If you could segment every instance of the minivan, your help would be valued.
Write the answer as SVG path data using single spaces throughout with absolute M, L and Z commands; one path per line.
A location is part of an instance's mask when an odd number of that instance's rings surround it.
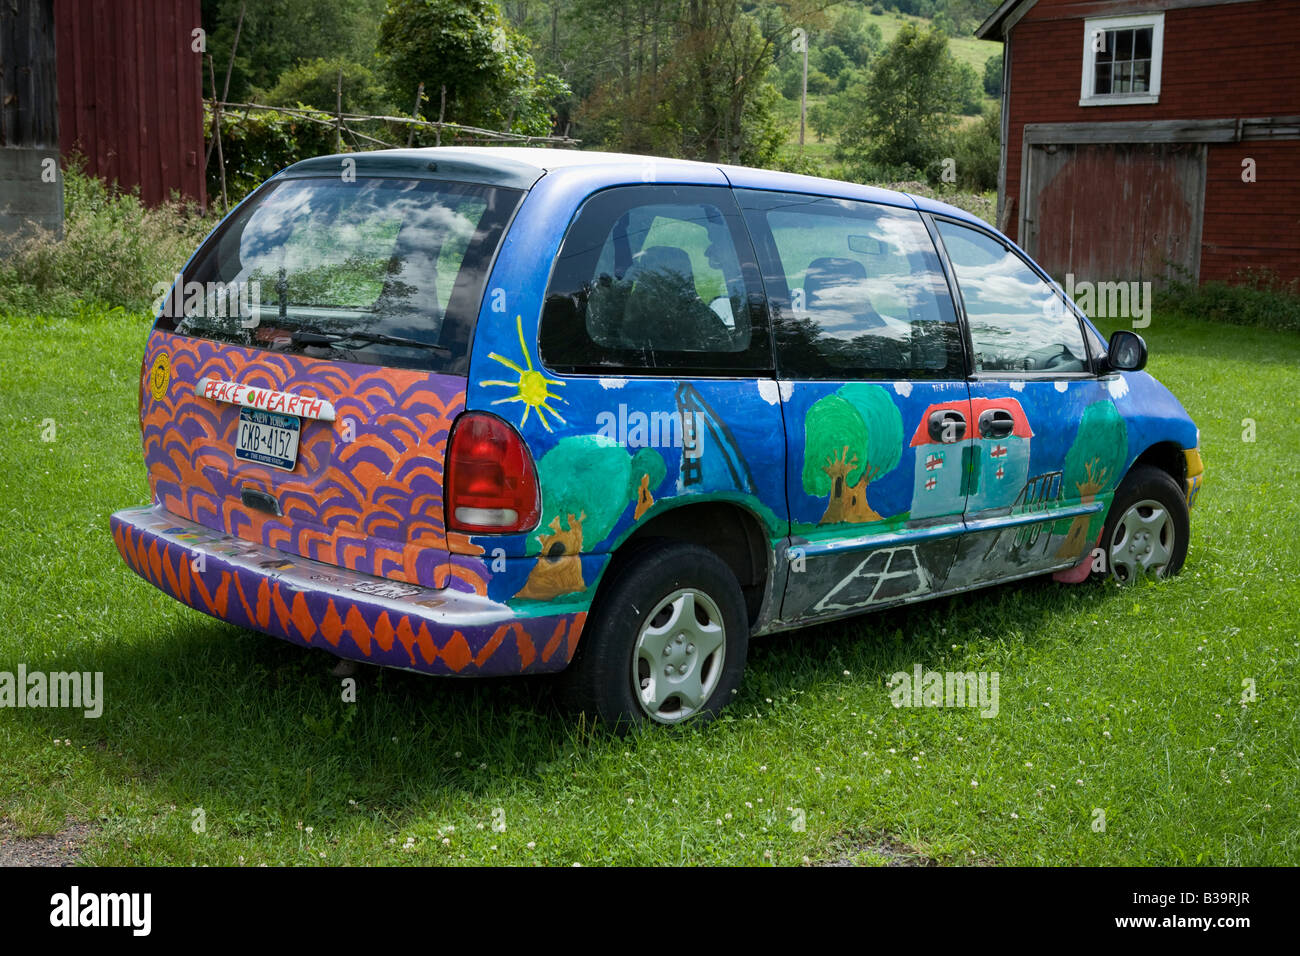
M 616 728 L 711 717 L 736 693 L 751 637 L 1043 574 L 1070 583 L 1101 575 L 1121 583 L 1179 572 L 1188 549 L 1189 510 L 1203 477 L 1197 428 L 1174 396 L 1145 371 L 1146 344 L 1129 329 L 1105 339 L 1040 267 L 998 231 L 963 210 L 926 198 L 819 178 L 708 163 L 550 149 L 444 147 L 326 156 L 293 164 L 253 192 L 202 243 L 159 306 L 142 365 L 138 403 L 152 504 L 114 513 L 111 534 L 129 567 L 175 599 L 219 619 L 351 660 L 446 676 L 558 673 L 565 700 Z

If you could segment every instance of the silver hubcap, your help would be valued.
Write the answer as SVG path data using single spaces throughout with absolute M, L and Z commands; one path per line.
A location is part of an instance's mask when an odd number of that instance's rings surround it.
M 1129 583 L 1146 572 L 1162 577 L 1173 555 L 1175 533 L 1173 521 L 1167 509 L 1158 502 L 1148 499 L 1136 503 L 1125 512 L 1116 526 L 1109 550 L 1110 567 L 1114 577 L 1122 583 Z
M 644 713 L 661 723 L 675 723 L 693 715 L 707 703 L 721 678 L 725 653 L 725 629 L 721 612 L 711 598 L 696 589 L 684 588 L 673 592 L 656 606 L 638 635 L 632 661 L 633 687 Z

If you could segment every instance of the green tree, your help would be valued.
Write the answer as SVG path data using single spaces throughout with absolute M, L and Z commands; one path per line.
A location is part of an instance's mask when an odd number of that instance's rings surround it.
M 893 168 L 924 169 L 938 157 L 954 125 L 953 115 L 962 108 L 960 69 L 948 48 L 947 38 L 939 31 L 920 29 L 908 21 L 871 69 L 868 82 L 850 87 L 843 96 L 849 114 L 863 117 L 863 122 L 846 127 L 841 138 L 841 148 L 850 165 L 862 168 L 873 163 Z
M 965 115 L 979 115 L 983 105 L 984 97 L 980 75 L 970 64 L 958 61 L 954 61 L 956 65 L 956 92 L 960 102 L 960 112 Z
M 410 96 L 422 82 L 430 102 L 440 104 L 441 88 L 447 88 L 447 120 L 467 125 L 498 129 L 515 128 L 534 133 L 540 124 L 549 133 L 549 97 L 567 90 L 557 78 L 539 78 L 525 38 L 511 29 L 493 0 L 391 0 L 380 26 L 380 45 L 395 94 L 404 90 Z
M 584 98 L 574 115 L 583 141 L 611 149 L 758 165 L 771 163 L 786 132 L 780 118 L 780 94 L 773 83 L 798 85 L 802 58 L 791 50 L 791 31 L 795 23 L 811 31 L 821 23 L 824 0 L 770 0 L 757 4 L 743 0 L 573 0 L 586 22 L 584 31 L 573 36 L 574 50 L 580 50 L 586 79 L 574 79 L 574 90 Z M 780 56 L 780 71 L 773 67 Z
M 858 5 L 840 4 L 829 10 L 830 24 L 825 32 L 828 42 L 843 51 L 851 64 L 859 68 L 867 66 L 872 58 L 877 55 L 884 45 L 879 25 L 868 22 L 865 10 Z
M 538 478 L 542 490 L 543 510 L 539 527 L 548 527 L 554 521 L 568 526 L 568 515 L 580 516 L 583 538 L 588 546 L 597 545 L 607 537 L 631 500 L 635 502 L 644 483 L 652 492 L 665 479 L 666 466 L 660 453 L 652 448 L 639 449 L 634 456 L 611 438 L 597 434 L 562 438 L 537 464 Z M 529 553 L 538 553 L 541 545 L 535 535 L 528 543 Z
M 200 7 L 202 26 L 207 31 L 206 48 L 213 58 L 218 90 L 220 94 L 237 28 L 239 33 L 235 59 L 231 71 L 230 100 L 246 101 L 254 89 L 268 90 L 274 87 L 282 74 L 297 62 L 323 57 L 340 57 L 355 63 L 369 64 L 373 60 L 377 37 L 375 25 L 383 12 L 386 0 L 335 0 L 329 3 L 307 0 L 202 0 Z M 204 67 L 204 88 L 208 88 L 208 72 Z M 244 17 L 240 25 L 241 6 Z
M 1000 97 L 1002 88 L 1003 60 L 1003 53 L 998 53 L 985 61 L 983 73 L 983 84 L 986 95 L 994 97 Z

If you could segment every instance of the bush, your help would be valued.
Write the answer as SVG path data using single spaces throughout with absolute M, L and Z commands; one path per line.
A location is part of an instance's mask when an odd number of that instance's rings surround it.
M 986 95 L 993 97 L 1000 97 L 1001 93 L 1003 66 L 1003 54 L 999 53 L 985 61 L 983 76 L 983 84 Z
M 44 229 L 19 242 L 0 262 L 0 313 L 28 315 L 77 310 L 77 302 L 96 303 L 110 309 L 118 307 L 134 312 L 149 311 L 155 298 L 154 285 L 161 282 L 168 284 L 217 220 L 202 216 L 194 203 L 173 202 L 155 207 L 144 206 L 136 191 L 125 193 L 83 172 L 75 157 L 64 172 L 64 238 L 60 239 Z
M 1000 160 L 1000 104 L 994 104 L 985 110 L 979 121 L 960 128 L 951 135 L 947 156 L 955 162 L 956 185 L 965 189 L 980 192 L 996 189 Z M 930 182 L 942 183 L 943 166 L 941 161 L 928 168 Z
M 1172 282 L 1162 291 L 1157 292 L 1157 308 L 1188 316 L 1237 325 L 1255 326 L 1281 330 L 1300 331 L 1300 280 L 1284 281 L 1268 270 L 1247 269 L 1237 274 L 1238 282 L 1233 284 L 1215 280 L 1199 285 L 1184 281 Z
M 335 153 L 335 129 L 309 118 L 266 111 L 252 111 L 222 114 L 221 135 L 222 156 L 226 172 L 226 192 L 232 206 L 276 172 L 302 159 Z M 219 207 L 221 192 L 220 168 L 215 148 L 207 170 L 207 189 L 210 205 Z M 205 129 L 210 131 L 212 126 L 211 110 L 205 103 Z M 313 113 L 318 120 L 333 120 L 325 113 Z M 351 148 L 345 137 L 344 149 Z
M 870 183 L 879 187 L 933 199 L 959 208 L 996 227 L 996 195 L 991 193 L 976 193 L 949 186 L 934 187 L 925 182 L 912 180 L 896 182 L 879 181 Z
M 258 94 L 258 101 L 266 105 L 292 107 L 303 105 L 332 114 L 338 106 L 338 74 L 342 73 L 342 103 L 344 112 L 374 115 L 391 115 L 408 112 L 411 108 L 409 100 L 404 110 L 398 111 L 372 71 L 365 66 L 342 57 L 328 59 L 320 58 L 300 63 L 281 75 L 272 89 Z M 412 89 L 409 99 L 415 97 Z

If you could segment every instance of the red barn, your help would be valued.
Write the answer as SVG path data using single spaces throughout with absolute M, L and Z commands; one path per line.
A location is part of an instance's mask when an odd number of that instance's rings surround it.
M 1300 278 L 1300 0 L 1007 0 L 976 30 L 977 37 L 1003 41 L 1002 148 L 998 196 L 999 225 L 1054 275 L 1092 281 L 1189 279 L 1239 281 L 1244 270 L 1267 270 L 1287 280 Z
M 203 94 L 199 0 L 25 0 L 0 3 L 0 244 L 19 235 L 31 221 L 55 232 L 61 228 L 63 211 L 62 182 L 57 173 L 60 157 L 83 156 L 87 171 L 127 189 L 138 188 L 143 201 L 156 204 L 175 193 L 205 203 Z

